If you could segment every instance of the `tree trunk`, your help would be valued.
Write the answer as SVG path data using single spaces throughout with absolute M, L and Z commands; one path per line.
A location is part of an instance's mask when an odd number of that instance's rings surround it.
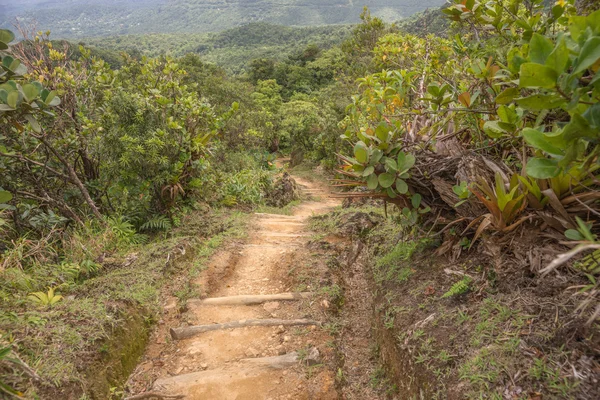
M 41 142 L 54 154 L 63 165 L 67 171 L 68 176 L 70 181 L 78 188 L 82 195 L 85 201 L 88 205 L 100 223 L 104 225 L 104 219 L 102 215 L 90 195 L 87 189 L 83 183 L 78 176 L 74 169 L 62 155 L 52 146 L 47 142 L 43 136 L 34 136 Z

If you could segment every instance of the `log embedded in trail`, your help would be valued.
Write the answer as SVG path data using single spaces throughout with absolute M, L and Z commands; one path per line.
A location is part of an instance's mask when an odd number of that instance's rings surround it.
M 268 295 L 244 295 L 221 297 L 202 299 L 204 300 L 192 299 L 188 301 L 188 305 L 254 305 L 272 301 L 295 301 L 311 297 L 314 294 L 311 292 L 299 292 L 295 293 L 284 293 Z
M 279 218 L 284 219 L 297 220 L 302 219 L 296 216 L 294 216 L 281 214 L 261 213 L 257 213 L 259 212 L 253 214 L 255 214 L 255 215 L 267 218 Z
M 273 368 L 278 369 L 285 368 L 296 365 L 300 359 L 297 352 L 290 353 L 278 356 L 255 358 L 249 358 L 241 359 L 240 362 L 250 364 L 257 366 L 261 366 L 269 368 Z
M 175 340 L 179 340 L 189 338 L 205 332 L 218 330 L 240 328 L 254 326 L 277 326 L 281 325 L 286 326 L 297 326 L 320 325 L 320 322 L 312 320 L 304 319 L 287 320 L 279 319 L 254 319 L 252 320 L 244 320 L 218 324 L 202 325 L 178 328 L 171 328 L 170 331 L 171 337 Z
M 171 400 L 182 399 L 186 396 L 182 394 L 172 395 L 164 394 L 157 392 L 152 391 L 150 392 L 146 392 L 136 395 L 130 396 L 125 398 L 125 400 L 137 400 L 152 399 Z

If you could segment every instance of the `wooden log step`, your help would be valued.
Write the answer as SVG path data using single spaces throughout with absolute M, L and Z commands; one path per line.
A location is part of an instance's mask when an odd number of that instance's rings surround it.
M 245 244 L 240 247 L 247 248 L 275 248 L 282 249 L 281 244 Z M 286 243 L 285 246 L 286 248 L 293 247 L 303 247 L 302 245 L 291 243 Z
M 247 398 L 248 394 L 252 393 L 254 399 L 266 399 L 273 390 L 272 381 L 274 370 L 287 368 L 298 364 L 299 358 L 297 353 L 293 352 L 280 356 L 249 359 L 244 359 L 219 368 L 159 378 L 152 384 L 155 390 L 179 392 L 188 395 L 190 399 L 215 399 L 215 394 L 221 395 L 217 399 L 228 399 Z M 297 388 L 297 382 L 292 388 Z
M 272 301 L 295 301 L 311 297 L 315 293 L 311 292 L 296 292 L 294 293 L 290 292 L 288 293 L 284 293 L 264 295 L 241 295 L 201 299 L 192 299 L 188 300 L 188 305 L 254 305 Z
M 170 331 L 171 337 L 175 340 L 179 340 L 188 338 L 210 331 L 230 329 L 257 326 L 297 326 L 320 325 L 320 322 L 312 320 L 304 319 L 287 320 L 281 319 L 254 319 L 252 320 L 244 320 L 218 324 L 201 325 L 177 328 L 171 328 Z
M 293 238 L 306 237 L 313 236 L 309 234 L 291 233 L 283 233 L 279 232 L 263 231 L 258 231 L 257 234 L 260 235 L 272 237 L 288 237 Z
M 299 357 L 297 352 L 292 352 L 283 355 L 277 356 L 254 358 L 245 358 L 240 360 L 241 364 L 242 363 L 269 368 L 280 369 L 290 367 L 296 365 L 299 361 Z
M 305 226 L 307 225 L 305 221 L 298 220 L 282 219 L 272 218 L 261 220 L 260 223 L 265 224 L 271 224 L 269 225 L 280 224 L 296 226 Z
M 254 213 L 255 215 L 267 218 L 277 218 L 286 219 L 297 220 L 301 218 L 298 218 L 300 217 L 281 214 L 264 213 L 260 213 L 256 212 L 258 213 Z

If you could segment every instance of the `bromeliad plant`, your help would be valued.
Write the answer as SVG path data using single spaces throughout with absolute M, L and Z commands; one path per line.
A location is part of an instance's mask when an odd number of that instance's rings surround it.
M 489 228 L 494 228 L 495 231 L 506 233 L 512 231 L 529 218 L 528 214 L 517 219 L 527 205 L 526 191 L 523 191 L 517 175 L 513 175 L 510 181 L 508 191 L 503 178 L 498 172 L 495 177 L 495 185 L 493 189 L 486 180 L 482 179 L 475 185 L 469 189 L 481 202 L 488 210 L 489 212 L 474 219 L 467 228 L 468 231 L 471 227 L 478 226 L 470 246 L 476 241 L 483 232 Z
M 548 225 L 564 230 L 575 226 L 575 217 L 598 209 L 599 194 L 597 174 L 600 152 L 600 11 L 584 16 L 578 16 L 572 0 L 561 1 L 549 8 L 544 0 L 533 0 L 526 3 L 514 0 L 456 0 L 444 12 L 465 29 L 451 41 L 431 37 L 424 39 L 402 34 L 390 34 L 381 39 L 373 55 L 383 70 L 358 81 L 363 93 L 354 97 L 344 124 L 347 130 L 343 138 L 352 144 L 353 156 L 343 156 L 345 166 L 344 173 L 380 196 L 392 198 L 406 194 L 405 179 L 389 160 L 402 152 L 437 157 L 437 142 L 446 137 L 457 137 L 465 151 L 472 150 L 504 164 L 504 170 L 521 171 L 508 182 L 487 182 L 475 179 L 454 186 L 453 191 L 461 205 L 472 194 L 490 212 L 477 218 L 470 226 L 477 227 L 476 236 L 489 227 L 507 233 L 526 220 L 522 215 L 527 208 L 535 210 L 548 223 L 548 215 L 555 214 L 561 222 Z

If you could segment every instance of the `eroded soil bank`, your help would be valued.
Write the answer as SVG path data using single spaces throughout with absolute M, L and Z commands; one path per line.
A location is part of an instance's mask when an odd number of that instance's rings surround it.
M 519 238 L 519 244 L 509 247 L 491 238 L 468 252 L 460 245 L 440 256 L 440 239 L 408 234 L 409 230 L 403 230 L 393 210 L 386 218 L 381 204 L 371 203 L 359 205 L 349 204 L 325 216 L 313 218 L 312 229 L 322 233 L 324 246 L 333 247 L 337 255 L 332 265 L 343 299 L 339 314 L 340 333 L 337 338 L 343 372 L 347 377 L 343 392 L 347 398 L 377 398 L 365 391 L 368 387 L 387 398 L 408 399 L 595 399 L 600 398 L 599 333 L 597 324 L 589 326 L 576 311 L 578 303 L 566 288 L 584 283 L 568 271 L 542 279 L 536 273 L 559 251 L 540 240 L 540 235 Z M 530 240 L 537 240 L 541 245 L 524 258 L 520 248 L 529 248 Z M 370 341 L 371 354 L 361 351 L 360 341 Z M 370 371 L 359 361 L 370 357 Z

